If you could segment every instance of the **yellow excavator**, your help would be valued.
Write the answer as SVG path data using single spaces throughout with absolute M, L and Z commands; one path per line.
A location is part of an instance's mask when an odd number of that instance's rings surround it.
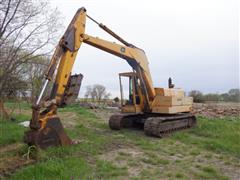
M 116 130 L 123 128 L 142 127 L 146 135 L 161 137 L 165 136 L 173 131 L 194 126 L 196 122 L 195 116 L 191 114 L 192 102 L 192 97 L 185 97 L 183 89 L 176 89 L 169 78 L 169 88 L 154 88 L 148 64 L 148 61 L 144 51 L 134 45 L 127 42 L 103 24 L 98 22 L 86 14 L 86 9 L 83 7 L 78 10 L 58 44 L 53 55 L 45 75 L 46 79 L 41 92 L 35 104 L 33 105 L 32 118 L 30 122 L 30 130 L 25 132 L 24 141 L 30 145 L 34 145 L 40 148 L 46 148 L 50 146 L 68 145 L 74 143 L 66 134 L 59 118 L 57 115 L 57 109 L 62 103 L 69 93 L 69 82 L 71 79 L 71 71 L 79 49 L 82 43 L 87 44 L 123 59 L 132 67 L 132 72 L 119 73 L 121 96 L 121 113 L 112 115 L 109 120 L 109 125 L 111 129 Z M 102 29 L 118 40 L 121 44 L 111 42 L 85 34 L 86 20 L 88 18 L 93 21 Z M 124 99 L 123 90 L 122 78 L 128 78 L 129 85 L 128 99 Z M 47 99 L 43 97 L 49 81 L 53 82 L 50 97 Z

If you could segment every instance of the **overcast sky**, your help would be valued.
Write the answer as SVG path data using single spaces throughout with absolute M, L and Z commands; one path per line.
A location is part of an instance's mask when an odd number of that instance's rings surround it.
M 237 0 L 146 0 L 148 1 L 133 0 L 51 0 L 52 7 L 57 7 L 62 14 L 64 27 L 67 27 L 78 8 L 84 6 L 87 10 L 87 14 L 106 25 L 115 32 L 129 42 L 145 50 L 148 59 L 151 72 L 155 87 L 167 87 L 167 79 L 171 76 L 176 87 L 180 87 L 187 91 L 196 89 L 206 93 L 210 92 L 217 93 L 225 92 L 232 88 L 239 88 L 239 42 L 238 35 L 239 31 L 238 6 Z M 123 72 L 131 71 L 130 67 L 124 60 L 85 44 L 84 43 L 79 51 L 72 73 L 82 73 L 84 78 L 79 96 L 83 96 L 86 85 L 98 84 L 102 84 L 112 93 L 113 97 L 119 95 L 119 90 L 118 73 Z M 90 35 L 117 42 L 87 18 L 86 29 L 86 33 Z

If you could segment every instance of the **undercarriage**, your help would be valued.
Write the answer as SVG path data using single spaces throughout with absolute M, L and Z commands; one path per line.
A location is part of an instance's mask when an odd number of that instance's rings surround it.
M 116 114 L 111 116 L 109 120 L 109 125 L 112 130 L 119 130 L 123 128 L 137 128 L 144 129 L 145 134 L 150 136 L 163 137 L 175 131 L 176 131 L 193 127 L 196 125 L 196 117 L 190 113 L 181 113 L 173 115 L 168 114 L 150 113 L 148 114 Z

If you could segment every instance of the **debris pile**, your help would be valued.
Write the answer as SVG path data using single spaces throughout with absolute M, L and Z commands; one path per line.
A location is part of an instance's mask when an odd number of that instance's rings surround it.
M 240 104 L 234 103 L 198 103 L 194 103 L 193 107 L 193 111 L 192 111 L 195 115 L 199 115 L 210 118 L 223 118 L 227 116 L 230 117 L 240 117 Z
M 86 102 L 82 101 L 78 103 L 80 106 L 85 108 L 92 109 L 100 109 L 107 108 L 112 109 L 110 108 L 117 109 L 121 106 L 120 105 L 119 103 L 111 102 Z
M 81 102 L 78 104 L 82 107 L 90 109 L 95 109 L 99 108 L 95 103 L 89 102 Z

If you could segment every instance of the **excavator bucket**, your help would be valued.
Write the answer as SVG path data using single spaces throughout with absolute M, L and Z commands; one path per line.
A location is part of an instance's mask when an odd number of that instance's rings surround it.
M 48 106 L 46 100 L 45 102 L 47 107 L 46 110 L 45 110 L 40 113 L 40 109 L 41 109 L 39 105 L 35 105 L 31 108 L 33 109 L 32 113 L 32 118 L 30 122 L 30 130 L 26 132 L 24 138 L 24 142 L 28 144 L 29 145 L 34 145 L 42 149 L 44 149 L 53 146 L 63 146 L 73 144 L 73 143 L 70 138 L 66 134 L 59 118 L 57 115 L 56 110 L 57 108 L 56 103 L 51 104 L 53 103 L 50 101 Z M 78 95 L 80 89 L 83 76 L 82 74 L 75 74 L 70 77 L 66 88 L 61 102 L 58 106 L 64 106 L 74 102 Z
M 45 127 L 38 130 L 31 130 L 26 132 L 24 138 L 24 142 L 28 144 L 29 145 L 34 145 L 42 149 L 43 149 L 54 146 L 61 146 L 73 144 L 70 138 L 68 137 L 64 131 L 64 130 L 59 118 L 57 117 L 48 119 L 46 124 Z
M 43 149 L 54 146 L 63 146 L 72 144 L 72 142 L 65 132 L 63 127 L 58 116 L 57 115 L 49 116 L 48 118 L 47 114 L 39 114 L 36 109 L 33 108 L 33 117 L 31 121 L 30 126 L 31 130 L 25 132 L 24 138 L 24 142 L 28 144 L 29 145 L 34 145 L 39 148 Z M 40 119 L 44 119 L 44 123 L 37 125 L 38 122 L 42 122 L 38 120 Z

